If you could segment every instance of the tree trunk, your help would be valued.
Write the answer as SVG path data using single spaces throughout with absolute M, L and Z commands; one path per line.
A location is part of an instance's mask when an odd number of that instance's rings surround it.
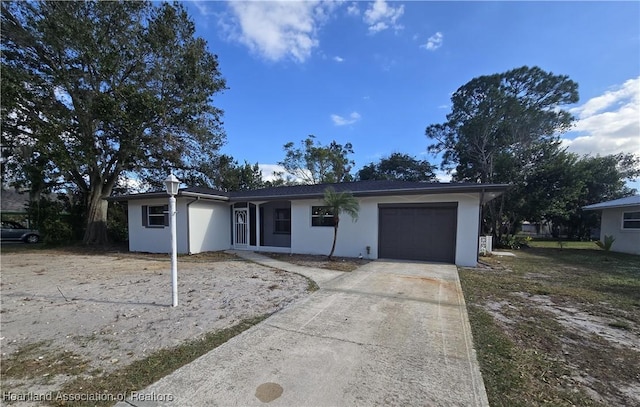
M 107 215 L 108 203 L 105 198 L 109 196 L 110 193 L 110 188 L 104 188 L 101 186 L 96 186 L 89 192 L 89 196 L 87 210 L 87 222 L 86 229 L 83 240 L 83 244 L 96 245 L 103 245 L 108 243 L 107 224 Z M 104 189 L 108 189 L 109 191 L 104 191 Z
M 328 254 L 328 259 L 331 260 L 332 260 L 333 252 L 334 254 L 337 238 L 338 225 L 339 221 L 338 217 L 334 217 L 334 233 L 332 246 L 329 256 Z

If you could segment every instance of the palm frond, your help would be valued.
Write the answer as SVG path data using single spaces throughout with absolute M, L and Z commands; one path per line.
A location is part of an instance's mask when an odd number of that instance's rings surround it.
M 336 192 L 333 188 L 329 187 L 324 191 L 324 202 L 326 206 L 330 207 L 335 217 L 338 216 L 342 213 L 346 213 L 355 221 L 357 222 L 359 210 L 359 204 L 356 198 L 349 191 L 341 192 Z

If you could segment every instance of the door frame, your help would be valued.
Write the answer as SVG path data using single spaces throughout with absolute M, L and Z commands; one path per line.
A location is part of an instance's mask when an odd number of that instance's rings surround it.
M 234 247 L 249 247 L 249 210 L 248 206 L 243 208 L 234 208 L 233 213 L 233 243 Z M 242 218 L 242 214 L 244 214 L 244 222 L 238 222 L 238 220 Z M 244 225 L 244 230 L 241 230 L 241 225 Z

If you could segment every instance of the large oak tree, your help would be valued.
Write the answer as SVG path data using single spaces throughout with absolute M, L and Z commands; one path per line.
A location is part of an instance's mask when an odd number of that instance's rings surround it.
M 426 136 L 434 142 L 429 146 L 429 151 L 442 154 L 442 168 L 454 171 L 454 181 L 492 183 L 512 183 L 523 187 L 535 167 L 560 148 L 559 135 L 571 127 L 574 117 L 563 107 L 578 102 L 578 85 L 566 76 L 553 74 L 536 67 L 525 66 L 502 73 L 477 77 L 458 89 L 452 96 L 452 108 L 445 123 L 431 125 L 426 128 Z M 508 193 L 488 204 L 488 229 L 499 236 L 504 232 L 512 231 L 518 220 L 521 197 Z
M 220 110 L 213 106 L 213 95 L 225 89 L 225 82 L 219 71 L 217 56 L 210 52 L 205 41 L 195 36 L 195 27 L 181 4 L 119 1 L 22 2 L 2 2 L 2 142 L 4 153 L 10 155 L 4 164 L 16 174 L 30 173 L 30 184 L 36 188 L 53 184 L 75 188 L 84 194 L 87 205 L 85 243 L 102 243 L 106 241 L 107 198 L 123 174 L 143 178 L 164 178 L 170 168 L 197 172 L 199 165 L 215 156 L 224 139 Z

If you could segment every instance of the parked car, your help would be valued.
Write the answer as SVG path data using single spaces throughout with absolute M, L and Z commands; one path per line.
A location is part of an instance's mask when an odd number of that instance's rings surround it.
M 36 230 L 31 229 L 27 228 L 20 224 L 16 222 L 10 221 L 1 221 L 0 237 L 1 241 L 22 241 L 26 243 L 38 243 L 40 240 L 40 233 Z

